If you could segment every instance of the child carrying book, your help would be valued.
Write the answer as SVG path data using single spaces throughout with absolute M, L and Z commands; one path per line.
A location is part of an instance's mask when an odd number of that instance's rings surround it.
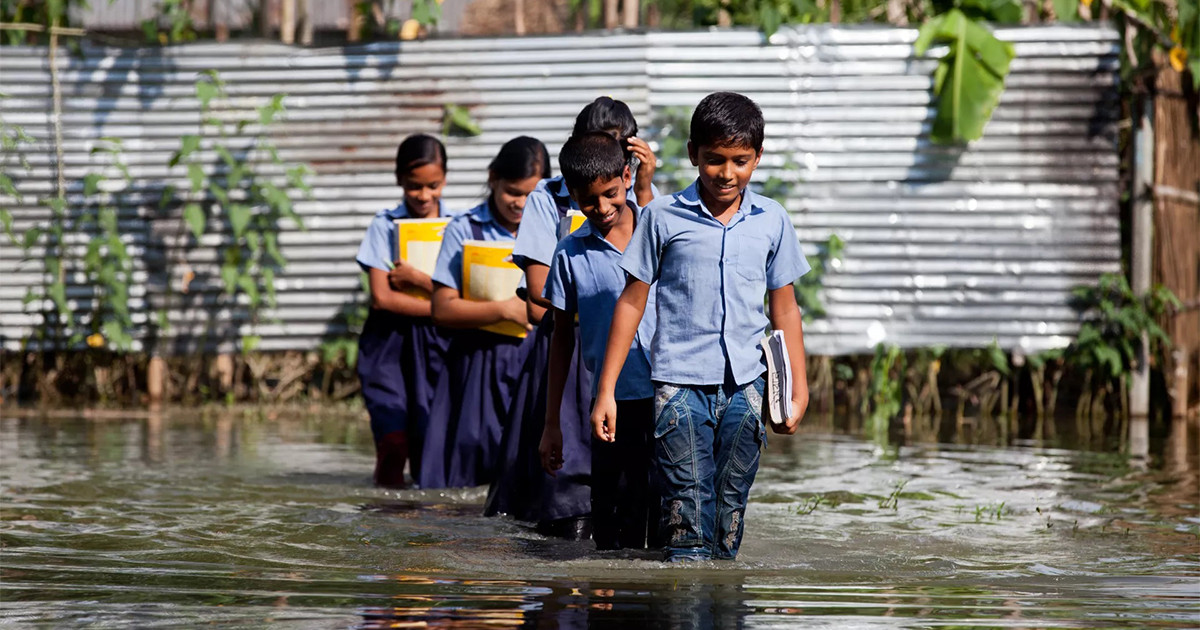
M 651 345 L 652 378 L 655 384 L 654 463 L 660 483 L 663 534 L 667 543 L 666 560 L 735 559 L 742 539 L 747 500 L 767 438 L 762 408 L 765 362 L 759 345 L 767 325 L 784 333 L 792 366 L 792 417 L 772 428 L 781 433 L 794 433 L 808 403 L 801 319 L 791 283 L 809 270 L 788 214 L 779 203 L 751 191 L 748 184 L 762 154 L 764 119 L 758 106 L 744 95 L 722 91 L 703 98 L 691 118 L 688 152 L 699 178 L 687 189 L 649 203 L 620 262 L 629 279 L 616 305 L 592 417 L 594 438 L 614 443 L 621 411 L 615 399 L 619 376 L 639 329 L 651 283 L 655 283 L 657 325 Z M 769 316 L 764 311 L 763 295 L 768 295 Z
M 539 452 L 544 470 L 553 475 L 563 467 L 563 430 L 560 419 L 565 382 L 575 343 L 572 322 L 578 316 L 582 361 L 596 375 L 603 359 L 614 307 L 625 284 L 625 274 L 618 264 L 637 223 L 638 207 L 626 197 L 632 177 L 619 142 L 610 133 L 594 132 L 571 137 L 559 154 L 560 169 L 569 192 L 588 221 L 559 242 L 553 255 L 543 297 L 553 306 L 554 325 L 550 348 L 546 416 Z M 646 350 L 653 334 L 654 316 L 643 317 L 615 386 L 614 395 L 625 429 L 616 442 L 591 441 L 591 505 L 593 536 L 598 550 L 646 547 L 651 498 L 649 466 L 652 455 L 653 392 Z

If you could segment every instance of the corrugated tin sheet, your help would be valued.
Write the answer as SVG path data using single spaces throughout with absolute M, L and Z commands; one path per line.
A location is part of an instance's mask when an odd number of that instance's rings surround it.
M 1047 27 L 999 30 L 1018 50 L 1006 92 L 982 140 L 964 150 L 935 146 L 928 141 L 932 61 L 911 59 L 912 29 L 815 27 L 782 30 L 769 40 L 749 31 L 658 33 L 429 41 L 304 50 L 273 44 L 199 44 L 158 49 L 98 49 L 59 57 L 64 96 L 65 170 L 73 209 L 81 203 L 82 176 L 104 160 L 90 152 L 100 137 L 122 137 L 136 183 L 122 195 L 121 224 L 139 270 L 131 305 L 142 322 L 164 307 L 171 323 L 168 347 L 178 350 L 232 339 L 251 331 L 243 311 L 221 297 L 214 247 L 229 235 L 215 223 L 197 245 L 182 230 L 178 209 L 159 210 L 159 192 L 168 183 L 186 187 L 183 169 L 166 167 L 181 135 L 198 131 L 199 113 L 192 86 L 198 71 L 216 68 L 228 84 L 231 107 L 245 115 L 278 92 L 287 92 L 288 118 L 270 129 L 284 159 L 313 166 L 314 197 L 296 202 L 308 230 L 286 229 L 280 240 L 290 265 L 277 282 L 280 303 L 257 328 L 267 349 L 304 349 L 345 331 L 338 314 L 361 299 L 355 252 L 373 212 L 395 204 L 399 194 L 391 174 L 395 147 L 407 133 L 440 131 L 443 103 L 467 106 L 484 131 L 478 138 L 446 138 L 451 166 L 444 200 L 452 207 L 469 208 L 484 194 L 486 164 L 504 141 L 518 134 L 535 135 L 556 155 L 579 109 L 599 94 L 626 100 L 645 129 L 663 107 L 692 107 L 707 93 L 724 88 L 743 92 L 760 102 L 767 120 L 766 154 L 756 180 L 774 174 L 796 181 L 787 203 L 807 252 L 834 232 L 847 242 L 845 260 L 825 281 L 828 316 L 807 327 L 809 348 L 820 353 L 859 352 L 882 340 L 907 345 L 979 346 L 996 339 L 1003 347 L 1033 350 L 1066 344 L 1076 330 L 1076 314 L 1066 305 L 1070 287 L 1119 269 L 1117 118 L 1117 34 L 1106 27 Z M 34 199 L 53 195 L 54 181 L 49 72 L 45 49 L 9 49 L 0 60 L 0 116 L 39 139 L 26 153 L 34 171 L 17 182 L 25 200 L 1 199 L 22 230 L 49 217 Z M 29 261 L 7 241 L 0 252 L 0 333 L 5 348 L 15 349 L 39 321 L 38 304 L 21 304 L 28 286 L 40 282 L 42 252 L 35 248 Z M 184 259 L 196 274 L 187 294 L 180 293 Z M 74 286 L 70 294 L 81 309 L 87 308 L 87 289 Z M 73 234 L 81 249 L 90 235 Z M 783 168 L 788 154 L 799 167 Z

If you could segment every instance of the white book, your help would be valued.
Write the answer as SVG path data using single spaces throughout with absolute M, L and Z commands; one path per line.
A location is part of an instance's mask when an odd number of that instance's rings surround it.
M 784 338 L 784 331 L 776 330 L 763 338 L 761 344 L 767 364 L 766 387 L 764 398 L 764 408 L 768 417 L 773 424 L 782 425 L 793 414 L 791 394 L 792 390 L 790 360 Z

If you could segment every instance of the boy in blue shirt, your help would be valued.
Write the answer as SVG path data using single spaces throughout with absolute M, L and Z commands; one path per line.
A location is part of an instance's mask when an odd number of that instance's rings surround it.
M 554 327 L 551 339 L 548 375 L 546 419 L 539 450 L 544 469 L 553 476 L 563 465 L 563 430 L 560 420 L 563 393 L 574 348 L 573 320 L 578 315 L 582 362 L 596 375 L 604 356 L 614 306 L 625 285 L 625 274 L 618 264 L 638 222 L 636 204 L 626 198 L 632 176 L 619 141 L 606 132 L 594 132 L 573 136 L 563 147 L 559 157 L 561 171 L 569 193 L 588 221 L 561 241 L 554 250 L 543 296 L 553 307 Z M 652 438 L 653 390 L 645 351 L 653 334 L 654 317 L 643 318 L 627 350 L 629 357 L 616 380 L 613 395 L 625 428 L 618 442 L 591 441 L 591 507 L 593 535 L 598 550 L 646 547 L 651 498 L 649 468 L 653 453 Z
M 809 269 L 787 212 L 779 204 L 750 190 L 748 185 L 761 157 L 764 122 L 760 108 L 746 96 L 722 91 L 703 98 L 692 116 L 688 154 L 699 178 L 685 190 L 649 203 L 620 262 L 629 279 L 616 305 L 592 417 L 594 438 L 612 443 L 617 434 L 616 383 L 644 313 L 651 283 L 655 283 L 657 326 L 651 345 L 652 378 L 655 384 L 654 456 L 662 497 L 662 526 L 668 561 L 735 558 L 741 541 L 746 503 L 766 438 L 762 405 L 765 364 L 759 345 L 767 326 L 783 331 L 791 360 L 793 416 L 773 427 L 776 432 L 793 434 L 808 404 L 801 317 L 791 284 Z M 763 306 L 763 295 L 768 295 L 769 321 Z

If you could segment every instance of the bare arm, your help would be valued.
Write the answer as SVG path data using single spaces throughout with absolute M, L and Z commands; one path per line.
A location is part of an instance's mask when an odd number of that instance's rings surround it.
M 552 308 L 552 304 L 543 296 L 543 292 L 549 271 L 549 267 L 543 264 L 531 262 L 526 267 L 525 272 L 526 284 L 530 300 L 533 305 L 541 308 L 543 313 L 548 309 Z M 537 320 L 541 320 L 538 316 Z
M 431 313 L 431 303 L 427 301 L 393 290 L 389 283 L 389 272 L 374 268 L 370 268 L 368 275 L 371 298 L 371 309 L 382 310 L 413 317 L 429 317 Z
M 527 329 L 531 328 L 526 317 L 525 304 L 521 298 L 514 296 L 503 301 L 480 302 L 463 299 L 456 289 L 435 283 L 432 299 L 432 316 L 435 323 L 439 325 L 454 328 L 475 328 L 504 321 L 512 321 L 521 325 Z
M 650 286 L 646 283 L 628 276 L 626 285 L 615 306 L 603 364 L 597 388 L 595 404 L 592 415 L 592 424 L 595 437 L 608 442 L 615 441 L 616 421 L 615 387 L 644 313 Z
M 562 466 L 562 439 L 560 419 L 560 410 L 571 357 L 575 343 L 573 314 L 556 308 L 553 311 L 554 329 L 552 334 L 547 373 L 547 402 L 544 431 L 539 449 L 544 469 L 553 476 Z
M 809 401 L 809 393 L 806 370 L 806 361 L 802 325 L 802 317 L 797 305 L 794 290 L 791 284 L 769 291 L 769 318 L 773 330 L 779 330 L 783 332 L 791 364 L 793 416 L 780 428 L 777 424 L 774 430 L 779 433 L 794 434 L 806 411 Z
M 402 261 L 396 261 L 393 269 L 387 273 L 390 287 L 397 292 L 409 287 L 419 289 L 431 295 L 433 288 L 433 282 L 431 277 L 413 266 Z

